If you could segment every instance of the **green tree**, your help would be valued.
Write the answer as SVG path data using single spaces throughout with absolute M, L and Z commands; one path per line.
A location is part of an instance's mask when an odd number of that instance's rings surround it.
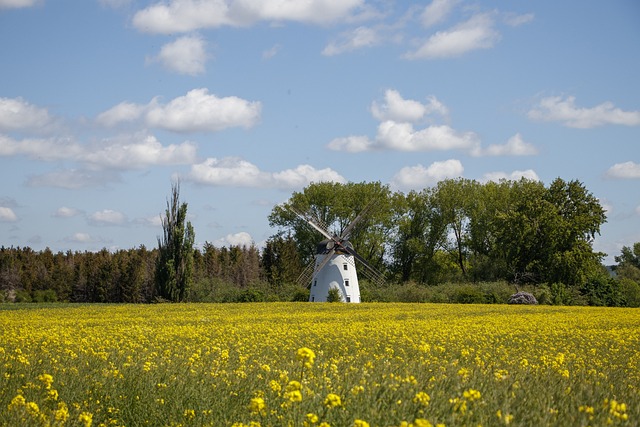
M 325 182 L 311 184 L 300 192 L 295 192 L 285 204 L 275 206 L 269 217 L 270 226 L 280 228 L 276 236 L 290 234 L 296 240 L 303 264 L 307 264 L 314 258 L 317 243 L 323 239 L 318 232 L 299 219 L 288 207 L 293 207 L 312 216 L 321 222 L 330 233 L 341 236 L 348 225 L 366 208 L 371 208 L 351 233 L 350 239 L 356 250 L 376 268 L 382 269 L 384 259 L 392 229 L 391 193 L 388 187 L 378 182 L 368 183 L 349 183 L 345 184 Z
M 171 301 L 185 301 L 192 279 L 193 271 L 193 248 L 195 237 L 194 231 L 190 222 L 186 220 L 188 203 L 180 203 L 179 195 L 180 189 L 179 182 L 172 184 L 171 196 L 167 201 L 167 206 L 164 218 L 162 216 L 163 236 L 158 238 L 158 255 L 155 279 L 157 295 L 162 298 Z

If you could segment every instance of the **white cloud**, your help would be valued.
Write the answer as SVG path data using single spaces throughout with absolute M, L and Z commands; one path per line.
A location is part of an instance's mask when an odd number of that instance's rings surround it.
M 25 131 L 42 130 L 53 124 L 54 120 L 50 115 L 47 109 L 36 106 L 27 102 L 21 98 L 4 98 L 0 97 L 0 131 Z
M 421 20 L 424 27 L 430 27 L 444 20 L 450 13 L 458 2 L 458 0 L 433 0 L 430 4 L 425 7 L 423 12 L 421 16 Z
M 88 233 L 78 232 L 76 233 L 75 233 L 71 236 L 65 239 L 66 241 L 74 243 L 90 243 L 95 241 L 95 239 L 91 237 Z
M 338 182 L 346 182 L 346 180 L 336 172 L 329 168 L 318 170 L 308 165 L 301 165 L 296 168 L 274 173 L 261 171 L 257 166 L 243 159 L 231 157 L 221 159 L 209 158 L 202 163 L 193 165 L 187 179 L 201 184 L 219 186 L 266 188 L 280 188 L 284 189 L 301 188 L 313 182 L 327 181 Z
M 219 239 L 214 242 L 214 245 L 218 247 L 233 246 L 243 246 L 250 247 L 254 242 L 254 241 L 250 234 L 246 232 L 241 232 L 233 234 L 229 234 L 223 238 Z
M 520 133 L 517 133 L 508 140 L 506 144 L 501 145 L 497 144 L 490 145 L 485 149 L 479 149 L 471 154 L 478 156 L 520 156 L 537 155 L 537 149 L 531 144 L 524 141 Z
M 148 108 L 148 106 L 127 102 L 125 101 L 98 115 L 95 121 L 104 126 L 111 127 L 124 122 L 133 122 L 141 118 L 142 116 Z
M 494 21 L 490 13 L 475 15 L 467 21 L 457 25 L 450 30 L 438 32 L 430 37 L 416 50 L 405 55 L 406 59 L 429 59 L 453 57 L 460 56 L 470 51 L 490 48 L 500 39 L 500 34 L 493 28 Z
M 421 120 L 427 115 L 434 113 L 438 113 L 443 116 L 448 116 L 448 109 L 434 96 L 428 96 L 428 103 L 424 104 L 418 101 L 409 99 L 404 99 L 398 91 L 390 89 L 385 91 L 384 102 L 380 103 L 374 101 L 371 106 L 371 110 L 373 117 L 380 121 L 390 120 L 401 122 L 415 122 Z
M 193 143 L 187 142 L 164 146 L 153 136 L 142 132 L 137 134 L 122 136 L 90 145 L 84 145 L 65 139 L 27 139 L 19 141 L 0 135 L 0 156 L 8 156 L 23 155 L 42 161 L 55 161 L 66 160 L 89 164 L 94 167 L 121 169 L 137 169 L 157 165 L 172 165 L 193 163 L 196 158 L 196 147 Z
M 437 162 L 432 163 L 429 167 L 425 167 L 419 164 L 415 166 L 402 168 L 392 179 L 392 185 L 396 188 L 404 190 L 420 189 L 434 184 L 442 180 L 449 178 L 454 178 L 462 176 L 464 169 L 462 163 L 456 159 L 450 159 L 445 161 Z
M 323 49 L 322 54 L 326 56 L 332 56 L 352 51 L 363 48 L 376 46 L 382 42 L 383 40 L 375 29 L 368 27 L 361 26 L 351 31 L 342 33 L 338 39 L 330 43 Z
M 205 63 L 207 59 L 206 43 L 200 36 L 191 36 L 181 37 L 171 43 L 165 44 L 162 48 L 158 56 L 153 59 L 158 61 L 166 68 L 177 73 L 195 76 L 204 73 L 205 69 Z
M 213 132 L 232 127 L 252 127 L 259 120 L 261 109 L 261 102 L 252 102 L 233 96 L 219 98 L 214 95 L 209 94 L 206 88 L 190 90 L 185 96 L 177 97 L 164 106 L 159 105 L 151 107 L 146 116 L 146 123 L 152 126 L 176 132 Z
M 187 32 L 199 29 L 220 27 L 225 25 L 234 26 L 247 26 L 259 21 L 289 21 L 319 24 L 325 24 L 347 20 L 356 12 L 364 7 L 364 0 L 309 0 L 305 1 L 291 0 L 212 0 L 208 1 L 196 0 L 172 0 L 168 2 L 157 3 L 137 12 L 133 18 L 133 25 L 141 31 L 153 33 L 166 33 Z
M 498 182 L 502 180 L 507 180 L 516 181 L 522 178 L 535 181 L 540 181 L 540 180 L 536 172 L 531 169 L 526 170 L 522 171 L 517 170 L 510 173 L 500 172 L 492 172 L 484 174 L 482 181 L 484 182 L 491 181 Z
M 12 209 L 8 207 L 6 207 L 0 206 L 0 222 L 14 222 L 18 219 L 16 215 Z
M 0 9 L 5 8 L 9 9 L 10 8 L 20 8 L 31 7 L 42 2 L 42 0 L 0 0 Z
M 64 206 L 57 209 L 53 216 L 57 217 L 66 218 L 77 216 L 80 212 L 78 209 L 66 207 Z
M 409 123 L 400 123 L 392 121 L 385 121 L 379 125 L 378 132 L 376 137 L 375 148 L 382 148 L 403 151 L 420 151 L 451 150 L 455 149 L 472 150 L 479 142 L 478 137 L 472 132 L 461 133 L 456 131 L 447 125 L 435 125 L 419 130 L 414 130 L 413 126 Z
M 372 149 L 375 143 L 366 136 L 350 136 L 346 137 L 337 138 L 331 141 L 327 146 L 330 149 L 336 151 L 344 151 L 353 153 L 367 151 Z
M 88 147 L 79 159 L 94 166 L 115 169 L 139 169 L 155 165 L 176 165 L 193 163 L 196 159 L 196 146 L 192 143 L 186 142 L 164 146 L 152 135 L 138 134 L 129 135 L 112 140 L 103 141 L 99 146 Z
M 106 209 L 101 211 L 95 212 L 89 216 L 88 220 L 92 223 L 102 225 L 121 225 L 126 222 L 126 218 L 124 214 L 120 212 L 109 209 Z
M 615 107 L 613 103 L 609 102 L 605 102 L 594 107 L 590 108 L 580 108 L 575 105 L 575 97 L 570 96 L 563 99 L 561 96 L 543 98 L 536 107 L 533 107 L 528 113 L 528 117 L 534 120 L 547 121 L 558 121 L 569 127 L 580 128 L 590 128 L 610 124 L 617 125 L 636 126 L 640 125 L 640 111 L 625 111 Z
M 611 178 L 632 179 L 640 178 L 640 165 L 632 161 L 622 163 L 618 163 L 610 167 L 605 175 Z

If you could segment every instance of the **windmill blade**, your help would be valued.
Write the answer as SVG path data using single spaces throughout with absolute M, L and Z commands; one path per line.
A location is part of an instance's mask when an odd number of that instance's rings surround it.
M 354 228 L 371 209 L 374 204 L 375 200 L 367 205 L 356 217 L 345 229 L 340 237 L 341 240 L 347 240 Z
M 344 247 L 348 253 L 352 255 L 356 259 L 365 267 L 364 274 L 373 282 L 377 285 L 381 286 L 385 284 L 384 276 L 380 273 L 373 267 L 360 255 L 351 247 L 345 245 Z
M 311 281 L 313 276 L 314 270 L 315 260 L 311 261 L 313 262 L 308 263 L 302 272 L 298 277 L 296 281 L 297 281 L 298 284 L 303 285 L 308 288 L 312 287 L 311 286 Z
M 310 217 L 309 215 L 305 215 L 293 207 L 288 205 L 288 209 L 294 213 L 300 218 L 306 222 L 328 239 L 335 240 L 335 237 L 330 234 L 327 230 L 322 227 L 319 221 L 314 218 Z

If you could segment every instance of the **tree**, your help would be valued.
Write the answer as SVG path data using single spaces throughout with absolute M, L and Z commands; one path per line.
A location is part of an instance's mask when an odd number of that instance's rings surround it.
M 295 192 L 285 204 L 275 206 L 269 217 L 270 226 L 280 228 L 276 236 L 291 235 L 297 243 L 303 264 L 309 263 L 315 255 L 316 245 L 322 237 L 287 208 L 294 207 L 299 211 L 310 214 L 326 226 L 329 232 L 340 236 L 351 222 L 367 207 L 371 208 L 351 233 L 350 240 L 359 254 L 369 261 L 372 266 L 379 269 L 383 266 L 383 262 L 392 228 L 391 194 L 388 187 L 378 182 L 368 183 L 349 183 L 345 184 L 325 182 L 311 184 L 300 192 Z
M 158 254 L 155 279 L 158 297 L 171 301 L 185 301 L 192 280 L 193 270 L 193 248 L 195 237 L 194 231 L 190 222 L 186 220 L 188 203 L 180 203 L 179 194 L 180 189 L 179 182 L 172 184 L 171 196 L 167 201 L 167 206 L 164 217 L 162 218 L 163 236 L 158 238 Z

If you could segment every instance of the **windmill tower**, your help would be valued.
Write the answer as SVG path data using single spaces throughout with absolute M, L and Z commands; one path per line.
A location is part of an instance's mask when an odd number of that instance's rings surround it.
M 304 215 L 293 207 L 288 208 L 326 238 L 317 244 L 314 263 L 309 266 L 300 276 L 299 280 L 304 280 L 309 284 L 310 290 L 309 302 L 327 302 L 330 290 L 335 289 L 339 292 L 342 301 L 349 303 L 357 303 L 361 302 L 358 278 L 356 267 L 356 260 L 364 266 L 367 278 L 377 283 L 384 282 L 382 276 L 357 253 L 348 239 L 356 224 L 361 221 L 369 207 L 362 211 L 344 230 L 340 236 L 329 233 L 326 226 L 310 215 Z M 307 280 L 310 274 L 311 280 Z

